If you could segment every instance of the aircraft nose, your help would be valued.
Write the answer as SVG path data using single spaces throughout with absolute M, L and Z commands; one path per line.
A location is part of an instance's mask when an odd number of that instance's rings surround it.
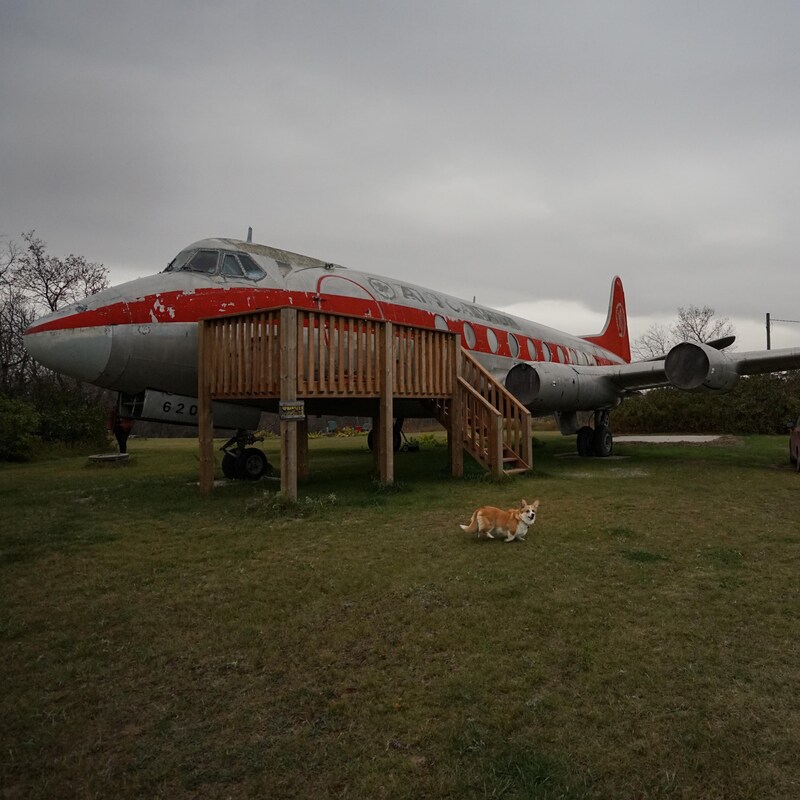
M 97 384 L 105 371 L 111 356 L 113 337 L 112 326 L 101 326 L 86 328 L 58 329 L 33 332 L 33 328 L 42 322 L 41 320 L 25 332 L 23 340 L 26 350 L 38 362 L 48 368 L 75 378 L 79 380 Z

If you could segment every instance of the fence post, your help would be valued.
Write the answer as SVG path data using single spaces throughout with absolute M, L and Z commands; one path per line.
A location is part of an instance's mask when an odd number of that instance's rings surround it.
M 464 460 L 463 456 L 464 444 L 464 406 L 462 400 L 462 388 L 460 382 L 463 370 L 461 344 L 461 334 L 455 334 L 450 343 L 452 350 L 452 362 L 453 367 L 451 379 L 452 383 L 452 393 L 450 401 L 450 425 L 448 431 L 448 441 L 450 449 L 451 467 L 452 476 L 456 478 L 463 478 L 464 468 Z
M 280 352 L 280 400 L 287 402 L 297 401 L 297 310 L 293 308 L 282 308 L 280 312 L 280 326 L 279 330 Z M 281 491 L 284 496 L 293 501 L 297 500 L 297 474 L 298 470 L 297 451 L 297 420 L 288 420 L 280 419 L 281 450 Z
M 387 485 L 394 483 L 393 416 L 394 372 L 394 337 L 393 326 L 391 322 L 384 322 L 380 364 L 381 376 L 381 390 L 379 402 L 378 427 L 377 435 L 379 479 L 382 484 Z

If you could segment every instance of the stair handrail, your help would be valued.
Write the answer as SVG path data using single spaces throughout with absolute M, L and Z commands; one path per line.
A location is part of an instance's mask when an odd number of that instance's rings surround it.
M 506 425 L 501 426 L 502 443 L 512 452 L 516 454 L 529 468 L 532 463 L 532 449 L 530 425 L 530 411 L 469 352 L 462 347 L 462 355 L 465 364 L 485 380 L 488 395 L 496 395 L 503 402 L 495 403 L 476 389 L 475 390 L 491 404 L 495 406 L 503 418 L 511 420 L 513 431 L 511 436 Z

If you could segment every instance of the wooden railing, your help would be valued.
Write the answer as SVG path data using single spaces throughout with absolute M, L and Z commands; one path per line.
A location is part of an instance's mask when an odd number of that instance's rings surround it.
M 381 320 L 349 317 L 344 315 L 296 310 L 297 335 L 296 361 L 298 397 L 378 397 L 382 393 L 383 356 L 387 324 Z M 238 400 L 252 398 L 276 398 L 280 396 L 280 309 L 205 320 L 203 324 L 212 398 L 219 400 Z M 452 333 L 394 324 L 389 327 L 394 357 L 393 370 L 393 392 L 395 397 L 424 399 L 451 396 L 454 384 L 455 340 Z
M 379 320 L 290 308 L 259 311 L 205 320 L 200 323 L 199 371 L 208 399 L 233 401 L 317 398 L 381 398 L 390 417 L 392 398 L 431 400 L 438 419 L 483 466 L 497 475 L 531 469 L 530 413 L 469 353 L 461 348 L 458 336 L 448 331 L 431 330 Z M 282 335 L 281 325 L 289 326 L 290 336 Z
M 434 403 L 435 416 L 448 430 L 453 423 L 451 416 L 453 407 L 457 408 L 460 415 L 460 428 L 465 449 L 485 468 L 497 476 L 504 473 L 528 471 L 532 463 L 530 412 L 497 381 L 469 352 L 462 350 L 462 359 L 455 402 L 447 401 L 438 401 Z
M 211 396 L 215 399 L 240 399 L 252 397 L 278 397 L 280 392 L 280 309 L 206 320 L 201 323 L 200 337 L 204 337 L 205 372 L 210 382 Z
M 499 412 L 498 416 L 502 422 L 498 423 L 496 417 L 492 424 L 496 426 L 500 424 L 499 445 L 491 441 L 491 446 L 502 448 L 504 454 L 509 452 L 514 454 L 529 468 L 532 462 L 532 454 L 530 412 L 467 351 L 463 351 L 463 361 L 461 379 L 485 400 L 487 404 Z

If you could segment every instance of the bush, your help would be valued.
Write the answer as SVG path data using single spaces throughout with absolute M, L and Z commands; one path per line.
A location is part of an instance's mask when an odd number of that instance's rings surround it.
M 32 395 L 32 401 L 39 413 L 40 419 L 39 433 L 44 442 L 58 442 L 70 445 L 83 443 L 103 449 L 107 444 L 107 425 L 108 409 L 92 400 L 80 387 L 62 387 L 54 384 L 39 387 Z
M 786 432 L 786 423 L 797 418 L 800 411 L 800 371 L 742 377 L 731 392 L 723 394 L 702 393 L 696 394 L 669 388 L 651 390 L 640 396 L 629 398 L 613 415 L 613 428 L 619 433 L 722 433 L 746 435 L 753 434 L 777 434 Z
M 39 438 L 36 434 L 39 424 L 39 415 L 33 406 L 24 401 L 0 396 L 0 461 L 19 461 L 26 460 L 39 442 Z

